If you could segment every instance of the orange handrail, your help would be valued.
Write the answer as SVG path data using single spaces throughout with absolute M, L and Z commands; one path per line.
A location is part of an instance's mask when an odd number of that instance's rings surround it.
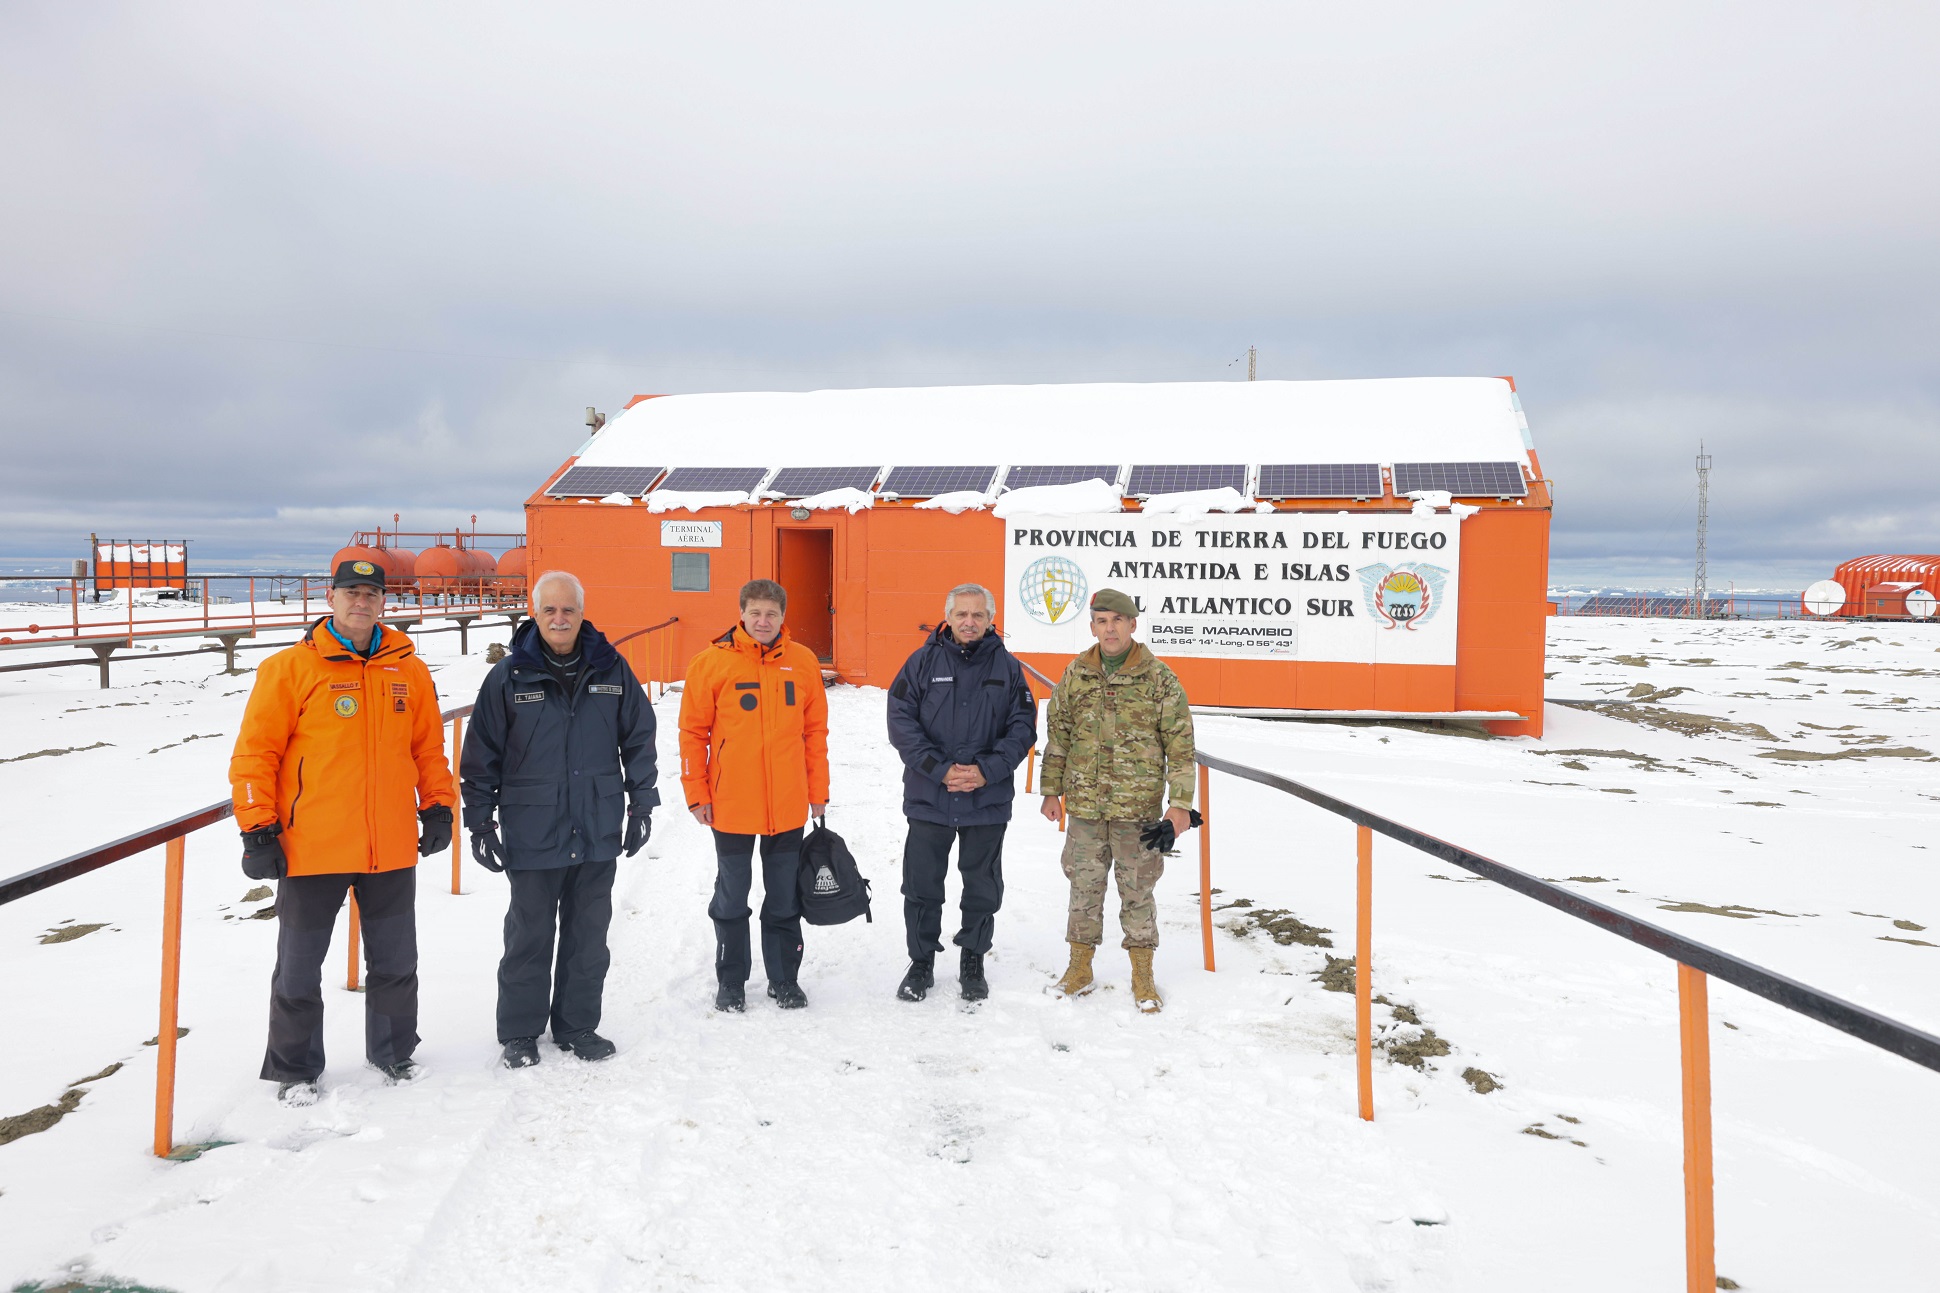
M 1371 941 L 1372 863 L 1372 832 L 1365 824 L 1356 827 L 1357 881 L 1355 990 L 1357 1077 L 1360 1119 L 1370 1122 L 1374 1120 L 1372 1081 L 1372 1026 L 1371 1015 L 1372 993 Z
M 348 991 L 360 991 L 359 974 L 360 926 L 359 907 L 354 886 L 348 892 L 347 911 L 347 958 L 346 987 Z
M 461 895 L 462 846 L 462 794 L 455 794 L 452 809 L 451 864 L 451 891 L 453 895 Z M 454 784 L 459 781 L 462 749 L 463 714 L 454 714 L 452 721 L 451 754 L 449 761 Z
M 178 1009 L 183 892 L 185 865 L 185 837 L 179 834 L 167 841 L 165 855 L 163 926 L 155 1108 L 154 1154 L 166 1158 L 173 1150 L 172 1131 L 177 1047 Z
M 1706 974 L 1682 963 L 1678 964 L 1685 1179 L 1687 1293 L 1709 1293 L 1716 1288 L 1708 1010 Z
M 1215 971 L 1215 962 L 1212 915 L 1211 854 L 1211 818 L 1209 800 L 1210 771 L 1202 766 L 1197 770 L 1198 782 L 1198 795 L 1201 823 L 1199 828 L 1200 880 L 1199 886 L 1201 925 L 1204 967 L 1208 972 Z

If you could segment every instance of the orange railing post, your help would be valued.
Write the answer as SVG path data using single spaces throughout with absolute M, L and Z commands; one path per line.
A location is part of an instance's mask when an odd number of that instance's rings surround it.
M 462 795 L 455 795 L 452 807 L 452 858 L 451 891 L 453 895 L 461 895 L 462 831 Z M 461 760 L 463 715 L 454 715 L 452 722 L 452 752 L 450 762 L 454 783 L 458 778 Z
M 166 1158 L 173 1150 L 172 1129 L 176 1062 L 182 904 L 186 839 L 179 835 L 166 842 L 161 975 L 154 1138 L 154 1154 Z
M 1374 1120 L 1372 1083 L 1371 1034 L 1371 910 L 1372 888 L 1372 832 L 1370 826 L 1357 826 L 1357 917 L 1356 921 L 1355 1002 L 1359 1116 L 1366 1121 Z
M 1027 754 L 1027 764 L 1026 783 L 1024 789 L 1025 794 L 1031 794 L 1034 781 L 1035 759 L 1035 745 Z
M 359 972 L 360 932 L 359 909 L 355 891 L 353 887 L 348 895 L 348 958 L 346 986 L 349 991 L 359 991 Z
M 1201 817 L 1199 845 L 1200 859 L 1200 909 L 1204 967 L 1209 973 L 1215 970 L 1211 896 L 1212 888 L 1209 792 L 1210 770 L 1203 764 L 1198 767 L 1198 794 Z
M 1707 975 L 1680 962 L 1678 968 L 1684 1146 L 1687 1293 L 1710 1293 L 1716 1289 L 1710 1075 L 1708 1028 Z

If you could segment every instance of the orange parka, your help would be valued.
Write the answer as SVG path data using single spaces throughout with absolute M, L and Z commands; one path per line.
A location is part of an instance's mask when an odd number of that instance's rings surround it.
M 679 717 L 683 788 L 688 807 L 712 804 L 715 829 L 726 833 L 771 835 L 806 825 L 810 805 L 828 802 L 827 703 L 819 661 L 811 650 L 793 642 L 785 630 L 765 649 L 738 625 L 695 656 L 687 668 Z
M 456 795 L 445 753 L 439 703 L 431 677 L 406 633 L 377 626 L 381 639 L 367 660 L 345 647 L 326 629 L 327 618 L 313 625 L 302 641 L 269 657 L 258 670 L 231 761 L 230 776 L 236 820 L 243 831 L 279 822 L 288 875 L 389 871 L 416 865 L 420 806 L 453 805 Z

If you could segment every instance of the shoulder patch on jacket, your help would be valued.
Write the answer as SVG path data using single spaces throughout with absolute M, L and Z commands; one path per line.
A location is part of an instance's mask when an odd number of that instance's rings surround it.
M 542 702 L 546 696 L 543 691 L 524 693 L 513 693 L 513 703 L 523 703 Z
M 589 693 L 620 695 L 624 690 L 622 686 L 613 684 L 591 684 L 588 688 Z

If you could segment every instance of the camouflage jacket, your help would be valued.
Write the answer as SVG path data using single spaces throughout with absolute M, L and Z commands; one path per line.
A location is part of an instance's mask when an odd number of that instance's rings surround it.
M 1193 724 L 1185 691 L 1174 673 L 1142 644 L 1134 643 L 1126 660 L 1108 680 L 1104 675 L 1100 648 L 1095 646 L 1071 661 L 1050 700 L 1047 717 L 1047 738 L 1040 779 L 1041 794 L 1064 796 L 1067 814 L 1088 820 L 1152 822 L 1160 817 L 1166 806 L 1191 807 L 1196 783 Z

